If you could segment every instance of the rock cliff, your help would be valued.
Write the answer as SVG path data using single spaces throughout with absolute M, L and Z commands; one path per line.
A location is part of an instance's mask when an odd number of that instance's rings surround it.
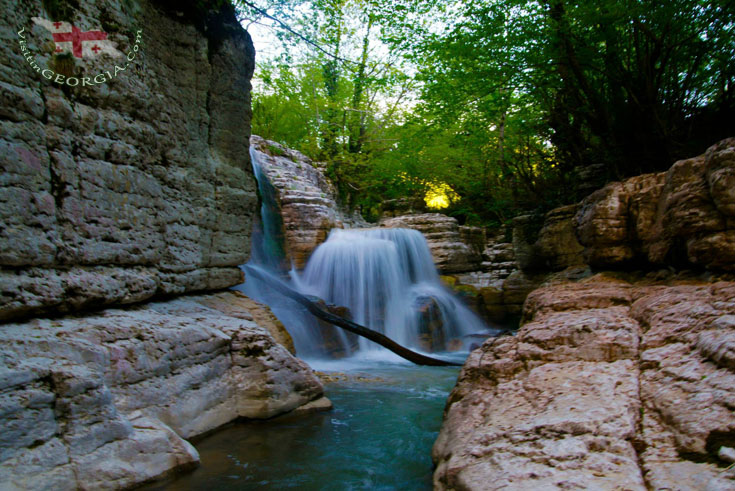
M 195 11 L 194 2 L 169 3 L 137 2 L 72 2 L 67 21 L 87 29 L 105 29 L 123 53 L 132 48 L 137 30 L 142 31 L 142 50 L 137 60 L 106 83 L 82 87 L 56 84 L 31 68 L 21 53 L 17 32 L 24 28 L 28 46 L 39 66 L 57 66 L 50 32 L 32 22 L 32 16 L 49 17 L 40 0 L 19 3 L 3 0 L 0 6 L 4 28 L 0 50 L 0 164 L 3 170 L 0 185 L 0 319 L 140 301 L 153 296 L 226 287 L 241 282 L 240 265 L 248 259 L 251 220 L 257 198 L 248 153 L 250 118 L 250 79 L 254 64 L 254 51 L 248 34 L 238 25 L 232 11 L 206 15 Z M 76 72 L 94 73 L 112 69 L 116 62 L 105 56 L 74 61 Z
M 735 271 L 735 198 L 732 190 L 735 186 L 735 137 L 716 143 L 701 156 L 677 162 L 666 172 L 639 176 L 620 182 L 614 182 L 593 193 L 580 203 L 551 210 L 544 217 L 522 216 L 513 219 L 512 241 L 497 235 L 488 242 L 481 269 L 455 276 L 453 287 L 466 296 L 479 312 L 492 322 L 500 322 L 519 314 L 526 296 L 552 275 L 574 277 L 589 275 L 588 267 L 597 270 L 614 269 L 633 270 L 680 269 L 707 270 L 715 272 Z
M 577 205 L 550 211 L 536 235 L 527 216 L 514 222 L 513 248 L 519 267 L 497 285 L 480 287 L 485 308 L 496 316 L 523 306 L 522 326 L 516 335 L 488 340 L 468 357 L 446 409 L 444 424 L 433 450 L 436 489 L 639 489 L 716 490 L 735 489 L 735 473 L 726 468 L 735 461 L 735 366 L 731 360 L 735 345 L 735 283 L 732 276 L 735 260 L 732 180 L 735 175 L 735 138 L 714 144 L 703 156 L 675 163 L 667 173 L 645 175 L 607 185 Z M 589 267 L 625 270 L 592 275 Z
M 728 489 L 735 487 L 735 475 L 722 471 L 731 461 L 727 456 L 735 442 L 735 374 L 730 354 L 735 350 L 735 282 L 670 281 L 666 283 L 630 282 L 605 275 L 599 275 L 577 282 L 563 282 L 538 289 L 528 297 L 524 310 L 525 323 L 517 335 L 491 339 L 471 354 L 449 399 L 443 427 L 432 452 L 436 463 L 435 484 L 436 489 L 675 489 L 679 490 Z
M 585 260 L 594 267 L 607 268 L 635 265 L 669 265 L 679 268 L 700 268 L 735 271 L 735 138 L 729 138 L 710 147 L 704 155 L 677 162 L 665 173 L 643 175 L 621 182 L 611 183 L 584 200 L 576 217 L 577 234 L 584 248 Z
M 369 226 L 359 214 L 346 211 L 337 202 L 337 193 L 333 184 L 326 178 L 324 164 L 314 161 L 297 151 L 254 135 L 250 138 L 254 151 L 258 152 L 258 160 L 269 180 L 276 190 L 279 209 L 283 222 L 286 260 L 293 263 L 297 268 L 303 268 L 314 249 L 326 239 L 332 228 L 351 228 Z
M 293 341 L 268 308 L 232 291 L 170 299 L 179 294 L 225 288 L 242 282 L 239 266 L 248 260 L 253 215 L 257 212 L 257 194 L 249 158 L 250 82 L 254 61 L 253 45 L 226 1 L 220 10 L 207 10 L 207 2 L 134 1 L 14 2 L 0 0 L 4 25 L 0 55 L 0 323 L 0 489 L 125 489 L 198 461 L 197 451 L 185 440 L 239 418 L 265 418 L 296 409 L 329 407 L 320 383 L 306 365 L 292 356 Z M 47 80 L 41 67 L 81 77 L 115 67 L 116 62 L 106 56 L 79 59 L 55 55 L 51 33 L 31 17 L 64 21 L 84 30 L 102 29 L 123 54 L 139 44 L 138 59 L 107 81 L 82 87 Z

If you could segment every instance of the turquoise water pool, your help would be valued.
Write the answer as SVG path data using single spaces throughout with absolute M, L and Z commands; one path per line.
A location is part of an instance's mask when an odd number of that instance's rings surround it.
M 316 370 L 327 374 L 330 381 L 325 382 L 326 393 L 334 405 L 333 411 L 301 416 L 286 416 L 267 421 L 241 422 L 228 426 L 194 443 L 201 455 L 201 466 L 194 471 L 146 488 L 150 490 L 291 489 L 308 490 L 414 490 L 431 489 L 432 475 L 431 448 L 440 428 L 445 401 L 455 382 L 459 369 L 454 367 L 419 367 L 395 360 L 365 359 L 360 361 L 310 363 Z

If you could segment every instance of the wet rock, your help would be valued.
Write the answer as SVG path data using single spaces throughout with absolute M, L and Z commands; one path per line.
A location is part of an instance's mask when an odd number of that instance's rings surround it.
M 331 358 L 338 359 L 346 357 L 356 352 L 359 348 L 359 336 L 317 318 L 317 323 L 319 331 L 321 351 Z M 316 297 L 309 298 L 324 310 L 338 316 L 348 320 L 353 320 L 352 313 L 348 307 L 331 304 L 326 303 L 323 299 Z
M 418 316 L 418 343 L 422 350 L 430 352 L 442 351 L 446 349 L 448 340 L 445 338 L 443 317 L 439 306 L 434 298 L 427 296 L 416 298 L 413 307 Z
M 271 184 L 275 187 L 284 229 L 285 246 L 288 263 L 292 262 L 298 268 L 303 268 L 314 249 L 326 239 L 331 229 L 363 227 L 368 225 L 358 213 L 351 213 L 338 205 L 336 188 L 325 175 L 325 164 L 313 161 L 299 152 L 288 148 L 278 143 L 253 135 L 250 142 L 259 153 L 259 161 Z

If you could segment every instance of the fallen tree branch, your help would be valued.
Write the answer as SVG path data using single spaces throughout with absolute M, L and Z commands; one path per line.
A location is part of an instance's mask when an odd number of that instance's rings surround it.
M 360 325 L 324 310 L 304 295 L 292 289 L 279 280 L 251 266 L 245 266 L 246 272 L 267 284 L 274 290 L 304 306 L 314 316 L 340 328 L 363 337 L 384 347 L 401 357 L 418 365 L 433 366 L 461 366 L 461 363 L 443 360 L 427 356 L 413 351 L 400 345 L 386 336 L 378 332 Z

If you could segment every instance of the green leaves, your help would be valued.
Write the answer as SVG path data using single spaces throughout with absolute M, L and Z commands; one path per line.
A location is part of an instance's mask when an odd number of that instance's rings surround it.
M 505 221 L 520 211 L 546 208 L 579 199 L 577 177 L 585 166 L 603 164 L 604 171 L 588 187 L 628 175 L 667 168 L 677 158 L 697 154 L 718 138 L 735 134 L 735 91 L 735 10 L 727 0 L 673 0 L 655 3 L 638 0 L 575 2 L 568 0 L 488 0 L 464 3 L 445 0 L 315 0 L 268 3 L 268 12 L 281 12 L 297 31 L 321 47 L 318 51 L 292 36 L 284 38 L 286 49 L 279 59 L 260 65 L 254 98 L 254 131 L 326 160 L 345 201 L 377 215 L 382 200 L 400 197 L 422 198 L 429 184 L 446 184 L 460 195 L 448 210 L 463 219 L 484 223 Z

